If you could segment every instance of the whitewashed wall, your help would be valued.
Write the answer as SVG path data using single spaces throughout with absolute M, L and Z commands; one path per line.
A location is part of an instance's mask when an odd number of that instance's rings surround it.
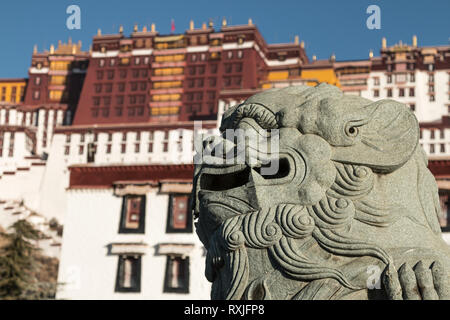
M 166 228 L 169 197 L 165 194 L 148 193 L 146 203 L 145 234 L 118 234 L 121 211 L 122 199 L 113 195 L 113 189 L 105 190 L 68 190 L 67 213 L 63 238 L 63 245 L 59 270 L 59 282 L 66 283 L 57 294 L 57 299 L 209 299 L 210 286 L 204 275 L 204 250 L 195 233 L 177 234 L 169 234 L 165 232 Z M 146 252 L 142 257 L 141 274 L 141 293 L 114 293 L 118 260 L 118 255 L 108 255 L 108 245 L 117 242 L 143 242 L 148 245 Z M 160 243 L 176 243 L 195 244 L 194 248 L 190 255 L 190 282 L 189 294 L 163 293 L 164 279 L 167 255 L 155 255 L 156 246 Z

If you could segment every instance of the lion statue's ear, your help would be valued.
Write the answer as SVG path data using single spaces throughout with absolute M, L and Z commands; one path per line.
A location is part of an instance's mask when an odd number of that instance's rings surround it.
M 366 118 L 367 123 L 357 128 L 360 138 L 358 142 L 351 146 L 345 147 L 334 147 L 332 159 L 336 161 L 347 163 L 355 163 L 365 165 L 371 168 L 375 171 L 388 173 L 393 171 L 405 164 L 413 155 L 419 141 L 419 125 L 415 116 L 406 105 L 390 100 L 381 100 L 365 107 L 360 110 L 366 114 L 360 116 Z M 356 129 L 349 128 L 350 133 Z

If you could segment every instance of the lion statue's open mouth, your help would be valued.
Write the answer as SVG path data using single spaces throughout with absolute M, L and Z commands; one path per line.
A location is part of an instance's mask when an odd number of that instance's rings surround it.
M 315 87 L 293 87 L 264 91 L 248 99 L 242 104 L 227 111 L 222 120 L 221 130 L 224 136 L 204 142 L 209 151 L 195 168 L 193 209 L 197 218 L 196 232 L 207 249 L 206 276 L 213 283 L 212 299 L 449 299 L 450 249 L 442 239 L 437 216 L 440 210 L 436 182 L 427 168 L 426 156 L 418 144 L 419 126 L 414 114 L 404 105 L 392 100 L 371 101 L 360 97 L 346 96 L 335 86 L 322 84 Z M 242 130 L 255 141 L 271 141 L 263 147 L 259 144 L 239 143 L 226 136 L 230 130 Z M 234 157 L 229 161 L 230 152 Z

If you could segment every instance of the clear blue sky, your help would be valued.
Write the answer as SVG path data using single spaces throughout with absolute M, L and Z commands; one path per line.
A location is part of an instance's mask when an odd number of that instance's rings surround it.
M 304 1 L 300 0 L 190 0 L 120 0 L 86 0 L 78 1 L 54 0 L 2 1 L 0 8 L 0 77 L 26 77 L 31 58 L 33 45 L 38 44 L 39 52 L 60 40 L 66 41 L 70 36 L 74 41 L 83 40 L 83 49 L 87 50 L 99 27 L 105 33 L 117 33 L 119 25 L 123 24 L 126 35 L 130 33 L 134 24 L 138 23 L 140 28 L 145 24 L 156 23 L 157 30 L 163 34 L 170 33 L 170 21 L 174 18 L 177 33 L 187 29 L 192 18 L 198 27 L 211 18 L 218 28 L 223 17 L 227 18 L 230 25 L 246 24 L 250 16 L 268 43 L 285 42 L 292 42 L 297 33 L 305 42 L 308 56 L 317 55 L 318 59 L 328 58 L 334 52 L 338 60 L 362 59 L 367 57 L 370 49 L 378 56 L 382 36 L 386 37 L 389 45 L 399 41 L 410 43 L 413 33 L 418 36 L 419 46 L 428 45 L 449 44 L 450 32 L 450 0 L 409 1 L 405 0 L 347 0 L 343 1 L 329 0 Z M 67 30 L 66 25 L 66 8 L 73 3 L 81 7 L 81 30 Z M 381 30 L 369 30 L 366 26 L 366 8 L 372 4 L 377 4 L 381 9 Z

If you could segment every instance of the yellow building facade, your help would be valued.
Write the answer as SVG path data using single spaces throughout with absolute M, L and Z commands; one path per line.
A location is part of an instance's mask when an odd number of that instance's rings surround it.
M 27 82 L 27 80 L 21 78 L 19 79 L 0 79 L 0 102 L 6 102 L 15 103 L 22 102 L 24 99 Z

